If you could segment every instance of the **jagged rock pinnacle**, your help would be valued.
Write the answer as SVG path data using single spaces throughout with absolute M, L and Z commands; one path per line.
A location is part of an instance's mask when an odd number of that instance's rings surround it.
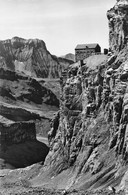
M 128 24 L 127 20 L 128 16 L 128 0 L 118 0 L 115 6 L 107 12 L 107 16 L 109 21 L 109 42 L 110 50 L 113 52 L 117 52 L 121 50 L 125 47 L 127 47 L 128 39 Z
M 119 6 L 128 6 L 128 0 L 117 0 L 117 1 L 116 5 Z

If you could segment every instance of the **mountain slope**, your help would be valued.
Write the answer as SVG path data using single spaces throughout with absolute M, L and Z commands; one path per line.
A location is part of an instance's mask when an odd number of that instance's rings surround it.
M 21 72 L 25 74 L 33 77 L 50 78 L 58 78 L 61 74 L 61 70 L 63 70 L 63 65 L 65 65 L 65 63 L 61 63 L 61 67 L 60 65 L 57 57 L 52 56 L 50 53 L 47 49 L 44 41 L 37 39 L 31 39 L 27 40 L 22 38 L 16 37 L 4 41 L 0 41 L 0 58 L 1 64 L 0 62 L 0 67 L 4 67 L 17 72 Z M 71 62 L 67 60 L 68 65 L 72 63 Z

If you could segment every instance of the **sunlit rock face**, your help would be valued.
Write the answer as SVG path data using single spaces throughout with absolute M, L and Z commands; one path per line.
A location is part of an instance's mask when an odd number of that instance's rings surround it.
M 128 32 L 128 1 L 126 0 L 119 0 L 114 7 L 107 12 L 107 16 L 109 20 L 109 40 L 110 50 L 114 52 L 116 51 L 120 51 L 122 49 L 126 46 L 127 48 Z

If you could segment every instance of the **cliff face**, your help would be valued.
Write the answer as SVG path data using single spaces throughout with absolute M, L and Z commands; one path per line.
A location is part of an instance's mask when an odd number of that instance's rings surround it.
M 3 162 L 2 164 L 0 161 L 0 170 L 6 168 L 6 164 L 11 165 L 11 168 L 16 168 L 25 167 L 34 163 L 40 162 L 44 162 L 45 158 L 48 153 L 49 149 L 46 145 L 36 140 L 36 131 L 35 122 L 33 121 L 15 122 L 8 120 L 4 117 L 0 117 L 0 153 L 0 157 Z M 2 119 L 3 122 L 1 122 Z
M 119 0 L 114 7 L 107 12 L 107 16 L 109 20 L 109 42 L 110 48 L 113 52 L 117 51 L 117 52 L 124 48 L 126 45 L 127 47 L 128 35 L 128 1 L 126 0 Z
M 25 74 L 33 77 L 52 78 L 56 78 L 60 76 L 61 70 L 65 64 L 65 63 L 60 64 L 57 57 L 52 56 L 49 51 L 48 51 L 44 42 L 44 41 L 37 39 L 32 39 L 26 40 L 18 37 L 14 37 L 14 38 L 8 40 L 2 41 L 0 41 L 0 60 L 1 62 L 0 67 L 4 67 L 14 71 L 17 72 L 21 72 Z M 68 65 L 72 63 L 72 62 L 67 60 Z
M 128 145 L 128 117 L 127 113 L 128 109 L 128 66 L 127 31 L 128 27 L 127 20 L 128 10 L 127 1 L 117 1 L 116 5 L 108 13 L 110 33 L 110 48 L 113 52 L 97 66 L 95 60 L 95 56 L 92 56 L 93 66 L 89 65 L 86 60 L 83 65 L 73 64 L 61 82 L 60 112 L 55 117 L 53 121 L 51 130 L 48 135 L 51 148 L 49 153 L 45 161 L 45 170 L 52 179 L 52 181 L 41 176 L 36 178 L 34 182 L 41 179 L 42 183 L 40 185 L 44 184 L 55 186 L 62 189 L 71 190 L 75 189 L 79 191 L 79 194 L 81 190 L 107 189 L 100 194 L 105 194 L 108 190 L 107 186 L 114 186 L 117 192 L 119 190 L 127 190 L 127 179 Z

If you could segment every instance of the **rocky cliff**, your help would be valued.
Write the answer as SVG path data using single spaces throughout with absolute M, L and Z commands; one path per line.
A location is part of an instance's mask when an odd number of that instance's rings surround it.
M 60 189 L 65 189 L 65 193 L 80 194 L 87 190 L 91 191 L 92 195 L 97 190 L 97 194 L 118 193 L 123 194 L 127 194 L 128 184 L 127 186 L 128 148 L 128 117 L 127 113 L 128 109 L 128 55 L 127 43 L 128 27 L 127 21 L 128 17 L 128 1 L 117 1 L 116 5 L 107 13 L 109 21 L 109 29 L 110 51 L 111 51 L 105 60 L 102 61 L 97 65 L 94 59 L 96 57 L 92 55 L 93 66 L 89 65 L 86 60 L 84 64 L 75 64 L 71 66 L 67 73 L 67 79 L 63 78 L 61 84 L 60 112 L 55 117 L 52 124 L 52 128 L 49 133 L 50 151 L 45 161 L 45 179 L 43 175 L 37 177 L 33 182 L 38 183 L 40 179 L 40 185 L 50 186 Z
M 127 46 L 128 34 L 128 1 L 126 0 L 119 0 L 114 7 L 107 12 L 107 16 L 109 20 L 109 43 L 111 51 L 115 52 L 116 50 L 117 52 L 119 51 L 125 47 Z
M 13 38 L 8 40 L 2 41 L 0 41 L 0 67 L 4 67 L 10 70 L 17 72 L 21 72 L 25 74 L 33 77 L 50 78 L 57 78 L 60 76 L 61 72 L 65 66 L 65 62 L 61 62 L 61 66 L 58 58 L 50 54 L 50 53 L 47 49 L 44 41 L 37 39 L 31 39 L 27 40 L 22 38 L 16 37 Z M 70 65 L 73 62 L 65 59 L 67 64 L 66 66 Z

